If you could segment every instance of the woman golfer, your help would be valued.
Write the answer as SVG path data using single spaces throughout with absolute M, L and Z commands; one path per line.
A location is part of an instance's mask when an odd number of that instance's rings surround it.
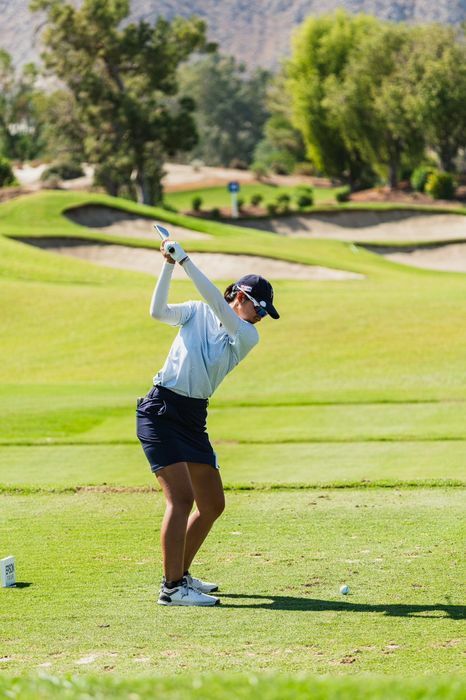
M 220 601 L 209 593 L 218 590 L 218 586 L 193 577 L 189 571 L 193 560 L 215 521 L 224 509 L 224 494 L 216 457 L 206 432 L 206 423 L 208 400 L 225 376 L 247 355 L 260 338 L 254 325 L 267 315 L 277 320 L 279 316 L 273 304 L 273 289 L 269 282 L 260 276 L 248 275 L 228 287 L 223 296 L 189 258 L 181 246 L 173 241 L 163 241 L 161 248 L 165 261 L 151 301 L 150 313 L 153 318 L 180 328 L 163 367 L 154 378 L 153 387 L 137 407 L 137 434 L 152 470 L 157 476 L 166 500 L 166 508 L 161 529 L 164 575 L 158 603 L 162 605 L 193 606 L 211 606 Z M 207 303 L 194 301 L 178 304 L 167 304 L 169 287 L 175 261 L 181 265 Z M 194 502 L 197 510 L 190 513 Z

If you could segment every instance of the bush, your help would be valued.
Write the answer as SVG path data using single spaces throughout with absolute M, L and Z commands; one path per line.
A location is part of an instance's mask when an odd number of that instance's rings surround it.
M 50 167 L 43 171 L 40 179 L 45 182 L 54 177 L 64 180 L 68 180 L 84 176 L 84 172 L 80 163 L 71 159 L 66 159 L 53 163 Z
M 282 175 L 288 175 L 292 173 L 295 164 L 293 156 L 285 150 L 279 151 L 278 150 L 270 155 L 270 167 L 274 173 Z
M 302 185 L 296 188 L 296 199 L 298 208 L 301 209 L 312 206 L 314 202 L 314 193 L 313 188 L 309 186 Z
M 314 202 L 313 195 L 311 194 L 301 193 L 303 194 L 298 194 L 297 199 L 297 204 L 299 209 L 304 209 L 304 208 L 312 206 Z
M 261 180 L 265 178 L 268 174 L 268 168 L 262 163 L 260 163 L 256 162 L 258 163 L 253 163 L 252 167 L 251 165 L 251 170 L 257 180 Z
M 237 202 L 239 212 L 240 211 L 241 211 L 244 206 L 245 202 L 245 201 L 244 197 L 238 197 Z
M 238 158 L 234 158 L 229 162 L 229 167 L 235 169 L 246 170 L 248 169 L 248 165 L 245 161 Z
M 284 214 L 288 213 L 290 209 L 291 196 L 286 193 L 282 193 L 276 196 L 276 200 L 277 208 L 277 212 Z
M 216 219 L 220 219 L 221 217 L 221 212 L 219 208 L 217 207 L 215 207 L 211 209 L 211 214 L 212 218 Z
M 0 156 L 0 187 L 16 184 L 16 180 L 12 169 L 10 161 L 6 158 Z
M 277 210 L 278 208 L 276 203 L 271 202 L 266 204 L 267 211 L 270 216 L 273 216 L 277 214 Z
M 252 206 L 259 206 L 263 200 L 263 195 L 256 193 L 251 196 L 250 201 Z
M 289 194 L 285 193 L 280 193 L 282 194 L 277 195 L 276 200 L 278 204 L 284 206 L 289 205 L 291 201 L 291 197 Z
M 293 173 L 297 175 L 310 176 L 315 176 L 316 172 L 314 167 L 312 163 L 308 162 L 299 162 L 294 166 Z
M 200 211 L 203 203 L 203 198 L 197 195 L 192 198 L 192 203 L 191 201 L 192 206 L 192 210 L 198 212 Z
M 258 163 L 265 168 L 279 174 L 289 174 L 293 171 L 296 161 L 295 157 L 291 153 L 285 149 L 279 148 L 272 144 L 265 138 L 257 144 L 254 153 L 254 161 L 252 167 L 253 170 Z
M 415 191 L 420 192 L 424 192 L 427 181 L 430 175 L 435 172 L 435 168 L 428 166 L 420 166 L 414 170 L 411 176 L 410 181 L 412 187 Z
M 349 186 L 345 186 L 337 192 L 335 196 L 337 202 L 341 203 L 349 201 L 351 193 L 351 189 Z
M 455 194 L 455 182 L 453 176 L 449 173 L 438 171 L 429 174 L 425 188 L 425 192 L 430 195 L 435 199 L 453 199 Z

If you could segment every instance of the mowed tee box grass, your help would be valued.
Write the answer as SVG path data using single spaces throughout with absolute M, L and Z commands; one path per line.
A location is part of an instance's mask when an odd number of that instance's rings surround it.
M 459 300 L 465 295 L 464 275 L 426 272 L 395 265 L 354 246 L 336 241 L 284 240 L 275 235 L 197 220 L 101 196 L 54 192 L 19 199 L 0 206 L 0 287 L 3 322 L 0 402 L 2 411 L 0 482 L 2 486 L 1 541 L 16 558 L 19 587 L 1 593 L 11 596 L 1 615 L 17 630 L 4 638 L 5 670 L 58 672 L 112 671 L 124 674 L 213 670 L 304 670 L 332 674 L 370 672 L 397 674 L 461 671 L 460 589 L 464 574 L 460 553 L 464 534 L 462 523 L 466 324 Z M 274 285 L 281 320 L 260 324 L 261 343 L 222 386 L 210 403 L 210 431 L 229 490 L 227 510 L 198 564 L 204 575 L 222 579 L 223 607 L 211 613 L 193 611 L 169 622 L 154 611 L 159 575 L 157 531 L 163 509 L 159 496 L 136 491 L 155 485 L 134 434 L 135 399 L 149 388 L 153 374 L 162 364 L 175 330 L 154 322 L 147 312 L 156 277 L 102 268 L 31 248 L 14 237 L 57 236 L 116 242 L 116 237 L 75 225 L 62 215 L 67 207 L 91 202 L 123 209 L 208 233 L 212 238 L 185 243 L 188 250 L 264 255 L 359 272 L 364 279 L 344 282 L 277 281 Z M 171 301 L 197 297 L 189 281 L 173 282 Z M 119 239 L 124 244 L 159 247 L 158 240 Z M 352 594 L 342 599 L 338 591 L 341 584 L 349 583 Z M 93 624 L 82 625 L 85 608 Z

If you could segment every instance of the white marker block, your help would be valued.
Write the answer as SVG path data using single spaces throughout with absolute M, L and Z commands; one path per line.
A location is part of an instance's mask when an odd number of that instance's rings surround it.
M 14 586 L 16 582 L 16 578 L 15 559 L 13 556 L 9 556 L 0 560 L 0 565 L 1 587 L 7 587 Z

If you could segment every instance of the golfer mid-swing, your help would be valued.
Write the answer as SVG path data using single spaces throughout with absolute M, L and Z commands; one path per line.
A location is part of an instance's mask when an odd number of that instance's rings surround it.
M 154 378 L 153 387 L 137 407 L 137 434 L 152 470 L 158 478 L 166 500 L 166 508 L 161 530 L 164 576 L 158 603 L 162 605 L 210 606 L 219 602 L 218 598 L 209 594 L 218 590 L 218 586 L 193 577 L 189 571 L 193 560 L 215 521 L 224 510 L 224 494 L 216 457 L 206 431 L 206 423 L 208 400 L 222 380 L 248 353 L 260 339 L 254 325 L 268 314 L 276 320 L 280 317 L 273 305 L 273 289 L 269 282 L 260 276 L 248 275 L 228 287 L 223 296 L 190 259 L 178 243 L 165 240 L 160 247 L 165 261 L 151 301 L 150 311 L 151 317 L 180 328 L 164 365 Z M 194 301 L 178 304 L 167 304 L 169 287 L 175 261 L 181 265 L 207 303 Z M 197 509 L 191 513 L 194 501 Z

